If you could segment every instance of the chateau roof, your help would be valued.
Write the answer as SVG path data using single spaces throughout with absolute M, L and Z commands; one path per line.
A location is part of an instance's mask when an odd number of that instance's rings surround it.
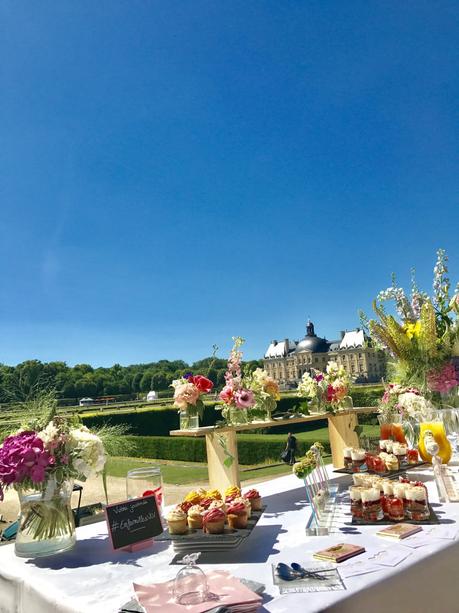
M 358 329 L 346 332 L 340 344 L 340 348 L 341 350 L 345 349 L 349 349 L 363 347 L 365 342 L 365 338 L 363 330 L 356 328 Z
M 285 340 L 279 342 L 275 340 L 271 342 L 265 354 L 264 358 L 273 358 L 284 357 L 295 350 L 296 346 L 296 342 L 285 338 Z

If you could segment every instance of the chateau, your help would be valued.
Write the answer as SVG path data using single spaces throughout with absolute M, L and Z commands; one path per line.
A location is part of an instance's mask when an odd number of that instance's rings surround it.
M 386 373 L 386 356 L 383 352 L 372 347 L 370 340 L 360 328 L 350 331 L 342 331 L 340 340 L 329 341 L 316 335 L 314 329 L 314 324 L 308 320 L 306 328 L 306 336 L 300 341 L 285 339 L 281 341 L 273 340 L 266 351 L 264 358 L 264 368 L 282 387 L 287 388 L 296 386 L 304 373 L 314 369 L 325 372 L 327 362 L 332 360 L 343 366 L 356 383 L 379 382 Z

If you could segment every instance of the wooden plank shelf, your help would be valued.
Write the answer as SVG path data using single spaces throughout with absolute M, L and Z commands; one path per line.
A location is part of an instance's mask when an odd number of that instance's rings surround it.
M 358 438 L 354 428 L 358 425 L 357 414 L 376 412 L 376 407 L 358 407 L 335 414 L 325 413 L 318 413 L 305 416 L 282 419 L 274 419 L 270 421 L 256 422 L 234 426 L 215 426 L 203 427 L 192 430 L 176 430 L 170 431 L 170 436 L 205 437 L 210 487 L 223 491 L 230 486 L 235 485 L 240 486 L 240 476 L 236 433 L 258 429 L 263 429 L 300 423 L 328 420 L 329 435 L 333 466 L 337 468 L 343 467 L 343 448 L 358 445 Z

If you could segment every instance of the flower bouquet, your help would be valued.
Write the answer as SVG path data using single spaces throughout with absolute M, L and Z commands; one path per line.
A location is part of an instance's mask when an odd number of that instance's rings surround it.
M 252 421 L 271 421 L 271 415 L 277 406 L 277 402 L 280 398 L 279 386 L 275 380 L 269 376 L 267 372 L 260 368 L 256 368 L 253 372 L 245 377 L 245 384 L 248 390 L 253 392 L 255 403 L 253 408 L 249 409 L 249 415 Z
M 305 372 L 297 388 L 299 396 L 310 399 L 310 407 L 317 412 L 331 412 L 342 411 L 352 407 L 352 400 L 349 394 L 351 380 L 342 365 L 339 366 L 336 362 L 330 361 L 327 365 L 325 374 L 312 368 L 311 370 L 312 374 Z
M 225 374 L 225 385 L 219 395 L 219 398 L 223 401 L 222 415 L 226 422 L 231 425 L 235 425 L 248 422 L 248 418 L 247 409 L 254 407 L 256 401 L 254 392 L 248 388 L 242 374 L 241 368 L 242 354 L 240 347 L 244 344 L 245 340 L 240 337 L 233 337 L 234 344 L 229 357 L 227 365 L 227 370 Z
M 55 417 L 41 430 L 24 429 L 5 438 L 0 448 L 0 500 L 3 500 L 3 488 L 12 487 L 18 492 L 21 508 L 18 532 L 15 545 L 16 555 L 23 557 L 48 555 L 69 549 L 75 544 L 75 528 L 73 515 L 70 504 L 70 499 L 73 488 L 73 479 L 84 481 L 91 476 L 101 472 L 105 466 L 106 456 L 102 440 L 82 425 L 73 426 L 63 418 Z
M 171 385 L 174 389 L 174 406 L 179 409 L 180 419 L 180 429 L 185 430 L 196 429 L 199 425 L 199 418 L 203 418 L 204 405 L 201 396 L 209 393 L 213 388 L 213 382 L 201 375 L 195 375 L 188 373 L 183 377 L 173 381 Z
M 419 290 L 413 276 L 411 293 L 409 297 L 402 288 L 398 287 L 394 278 L 390 287 L 379 293 L 372 306 L 378 318 L 369 320 L 361 313 L 362 322 L 368 330 L 374 342 L 388 353 L 392 359 L 389 365 L 393 381 L 401 385 L 416 387 L 423 395 L 436 394 L 444 398 L 449 395 L 447 403 L 458 404 L 459 366 L 459 284 L 452 298 L 450 294 L 450 282 L 448 276 L 447 257 L 441 248 L 437 253 L 437 261 L 434 268 L 433 297 Z M 396 316 L 387 312 L 385 304 L 388 300 L 394 302 Z

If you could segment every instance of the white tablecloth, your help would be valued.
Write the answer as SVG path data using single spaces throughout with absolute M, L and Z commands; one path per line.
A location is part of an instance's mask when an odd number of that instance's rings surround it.
M 266 585 L 264 610 L 277 613 L 303 611 L 369 612 L 440 613 L 459 612 L 459 542 L 432 538 L 429 545 L 411 551 L 410 555 L 395 568 L 383 568 L 378 572 L 345 579 L 346 591 L 318 593 L 280 595 L 272 580 L 271 564 L 281 561 L 288 563 L 295 561 L 305 564 L 312 561 L 312 552 L 340 542 L 363 544 L 367 550 L 359 559 L 383 548 L 398 548 L 403 545 L 375 536 L 377 527 L 365 527 L 324 537 L 305 537 L 305 526 L 309 515 L 302 483 L 293 474 L 260 484 L 259 489 L 268 508 L 249 537 L 238 549 L 212 554 L 212 564 L 202 564 L 203 568 L 226 568 L 236 576 L 260 581 Z M 151 548 L 135 553 L 113 552 L 107 535 L 106 526 L 104 522 L 77 529 L 78 541 L 74 550 L 57 556 L 34 560 L 25 560 L 14 556 L 14 545 L 0 547 L 0 613 L 17 613 L 113 613 L 133 595 L 132 582 L 162 581 L 175 577 L 179 567 L 170 564 L 175 552 L 165 543 L 156 542 Z M 456 526 L 459 518 L 459 504 L 447 504 L 436 508 L 441 520 Z M 428 485 L 431 502 L 437 500 L 435 485 L 430 481 Z M 340 477 L 341 482 L 349 477 Z

